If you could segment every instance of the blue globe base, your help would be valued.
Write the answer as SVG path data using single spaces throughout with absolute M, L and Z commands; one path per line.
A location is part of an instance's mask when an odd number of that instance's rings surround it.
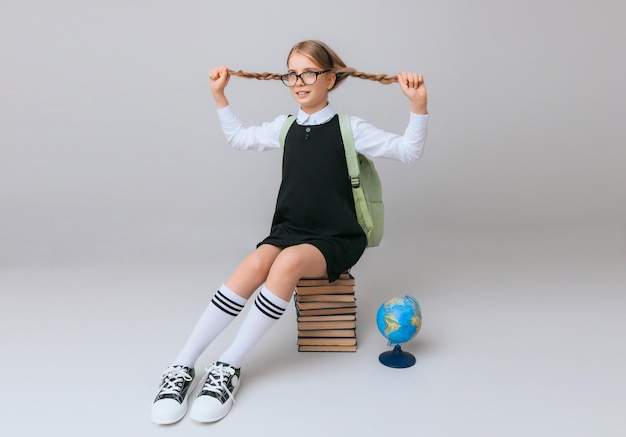
M 388 367 L 397 368 L 405 368 L 413 366 L 416 362 L 415 356 L 408 352 L 402 350 L 400 345 L 395 345 L 393 350 L 382 353 L 379 356 L 379 361 L 384 365 Z

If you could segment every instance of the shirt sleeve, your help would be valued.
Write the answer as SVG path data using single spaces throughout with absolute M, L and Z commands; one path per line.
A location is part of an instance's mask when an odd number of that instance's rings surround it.
M 421 157 L 427 136 L 427 127 L 428 115 L 423 115 L 410 113 L 409 123 L 402 136 L 384 131 L 357 117 L 351 116 L 351 123 L 353 132 L 355 147 L 357 151 L 371 158 L 385 158 L 397 160 L 406 163 L 419 159 Z
M 279 116 L 272 121 L 264 123 L 258 126 L 245 127 L 233 111 L 230 106 L 217 110 L 219 120 L 228 143 L 234 148 L 238 150 L 248 150 L 263 151 L 280 148 L 279 141 L 279 134 L 283 124 L 287 117 L 284 115 Z

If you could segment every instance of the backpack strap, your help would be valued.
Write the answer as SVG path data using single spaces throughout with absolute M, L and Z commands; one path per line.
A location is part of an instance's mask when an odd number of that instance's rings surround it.
M 279 142 L 281 150 L 282 151 L 283 151 L 285 143 L 286 136 L 290 128 L 295 121 L 297 116 L 293 115 L 289 115 L 283 124 L 281 130 L 279 134 Z
M 367 202 L 360 178 L 360 170 L 357 153 L 355 149 L 349 114 L 340 114 L 339 117 L 340 128 L 344 145 L 344 150 L 353 193 L 357 217 L 360 223 L 367 235 L 368 239 L 374 226 L 372 218 L 368 207 Z
M 341 132 L 350 180 L 353 188 L 358 188 L 360 185 L 359 166 L 353 139 L 353 134 L 350 122 L 349 114 L 339 114 L 339 121 Z

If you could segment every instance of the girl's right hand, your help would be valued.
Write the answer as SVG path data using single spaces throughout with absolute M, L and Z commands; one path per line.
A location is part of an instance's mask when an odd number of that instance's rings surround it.
M 230 75 L 228 68 L 223 65 L 222 66 L 214 68 L 209 71 L 209 77 L 211 81 L 210 86 L 211 91 L 216 102 L 218 108 L 228 106 L 228 102 L 225 97 L 224 90 L 227 85 L 229 81 Z
M 209 77 L 211 81 L 210 87 L 212 92 L 223 92 L 225 88 L 228 83 L 230 76 L 228 68 L 223 65 L 222 66 L 214 68 L 209 71 Z

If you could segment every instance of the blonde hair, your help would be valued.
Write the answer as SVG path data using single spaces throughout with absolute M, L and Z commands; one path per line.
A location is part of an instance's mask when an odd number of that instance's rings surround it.
M 350 76 L 362 79 L 376 81 L 382 84 L 390 84 L 397 81 L 397 77 L 383 74 L 373 74 L 361 72 L 347 66 L 344 62 L 331 48 L 321 41 L 315 40 L 307 40 L 298 43 L 292 47 L 287 57 L 287 64 L 292 54 L 299 53 L 309 57 L 319 65 L 323 70 L 331 70 L 336 76 L 335 84 L 331 90 L 339 86 L 346 78 Z M 266 80 L 280 80 L 282 74 L 276 73 L 258 73 L 229 70 L 230 75 L 251 79 Z

